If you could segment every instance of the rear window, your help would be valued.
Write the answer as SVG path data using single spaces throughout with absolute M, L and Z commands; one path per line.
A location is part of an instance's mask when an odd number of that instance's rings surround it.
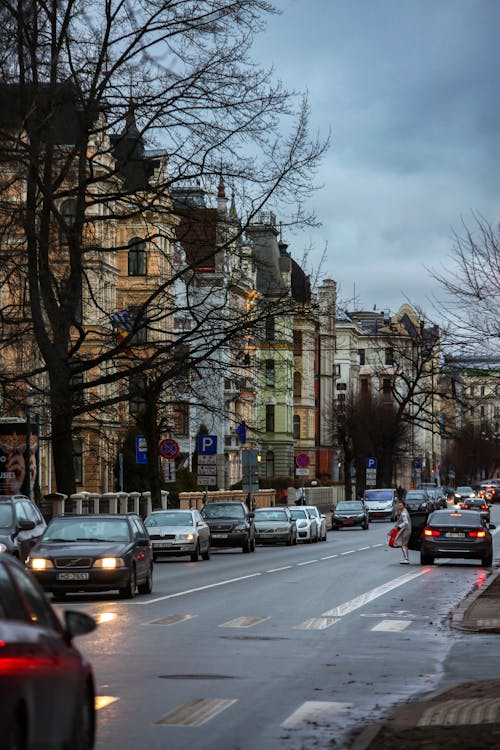
M 445 526 L 476 526 L 481 527 L 483 526 L 481 517 L 479 512 L 471 511 L 449 513 L 445 511 L 442 512 L 436 511 L 429 516 L 428 523 L 430 525 Z
M 392 501 L 393 497 L 393 490 L 382 490 L 366 490 L 364 498 L 366 502 L 381 501 Z
M 155 513 L 146 518 L 145 523 L 146 527 L 181 526 L 193 526 L 193 518 L 191 512 L 177 512 Z
M 12 511 L 12 506 L 7 503 L 0 503 L 0 528 L 9 529 L 12 525 L 13 518 Z

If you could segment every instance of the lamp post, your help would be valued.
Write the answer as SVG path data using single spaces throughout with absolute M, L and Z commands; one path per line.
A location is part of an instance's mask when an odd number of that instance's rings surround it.
M 31 479 L 31 410 L 33 403 L 33 397 L 29 391 L 25 401 L 26 429 L 25 462 L 25 472 L 26 490 L 27 496 L 31 498 L 32 494 Z

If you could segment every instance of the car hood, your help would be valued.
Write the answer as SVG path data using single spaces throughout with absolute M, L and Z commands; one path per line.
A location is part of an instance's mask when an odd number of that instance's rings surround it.
M 114 542 L 106 541 L 104 542 L 41 542 L 33 546 L 30 552 L 30 557 L 64 557 L 85 556 L 89 557 L 98 556 L 121 556 L 131 544 L 130 542 Z
M 192 526 L 188 525 L 184 526 L 168 526 L 146 527 L 148 532 L 150 536 L 162 536 L 175 534 L 196 533 L 197 530 Z
M 255 519 L 255 525 L 257 528 L 266 527 L 285 528 L 290 526 L 291 521 L 285 520 L 263 520 Z

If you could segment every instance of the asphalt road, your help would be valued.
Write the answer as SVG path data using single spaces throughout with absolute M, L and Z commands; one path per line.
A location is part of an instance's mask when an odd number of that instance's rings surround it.
M 243 554 L 238 550 L 213 552 L 211 560 L 192 563 L 186 557 L 155 564 L 153 594 L 125 602 L 110 594 L 68 597 L 62 608 L 82 608 L 102 621 L 97 631 L 77 642 L 94 664 L 99 697 L 97 750 L 278 750 L 347 747 L 349 733 L 367 721 L 375 721 L 394 703 L 438 687 L 442 682 L 482 677 L 496 677 L 500 671 L 498 649 L 450 630 L 449 615 L 462 599 L 488 572 L 471 562 L 441 562 L 431 567 L 420 567 L 418 553 L 410 552 L 412 566 L 399 565 L 400 551 L 386 547 L 387 522 L 373 522 L 368 531 L 353 529 L 328 533 L 328 542 L 294 547 L 258 547 L 255 554 Z M 492 520 L 500 525 L 500 506 L 493 507 Z

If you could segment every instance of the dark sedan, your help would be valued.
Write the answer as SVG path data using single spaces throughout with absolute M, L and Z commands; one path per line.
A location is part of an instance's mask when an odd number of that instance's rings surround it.
M 72 592 L 93 592 L 117 589 L 122 598 L 133 598 L 137 588 L 140 594 L 149 594 L 152 590 L 153 552 L 150 538 L 140 518 L 133 514 L 111 514 L 109 515 L 63 516 L 52 519 L 38 544 L 32 548 L 27 565 L 44 589 L 59 597 Z
M 95 724 L 95 693 L 92 667 L 72 644 L 74 636 L 90 633 L 96 626 L 95 620 L 82 612 L 65 611 L 63 625 L 36 582 L 11 555 L 0 554 L 0 745 L 5 750 L 34 750 L 38 748 L 75 748 L 89 750 L 94 746 Z
M 436 558 L 480 559 L 483 566 L 490 566 L 492 562 L 492 554 L 493 545 L 490 530 L 496 528 L 492 523 L 486 527 L 478 511 L 445 510 L 433 511 L 430 515 L 422 532 L 420 547 L 420 560 L 422 565 L 433 564 Z
M 369 527 L 369 513 L 367 508 L 363 502 L 359 501 L 344 501 L 337 504 L 332 513 L 332 530 L 336 530 L 343 528 L 359 526 L 366 531 Z
M 429 512 L 434 509 L 432 501 L 425 490 L 409 490 L 405 497 L 405 502 L 410 513 L 421 511 L 425 511 Z

